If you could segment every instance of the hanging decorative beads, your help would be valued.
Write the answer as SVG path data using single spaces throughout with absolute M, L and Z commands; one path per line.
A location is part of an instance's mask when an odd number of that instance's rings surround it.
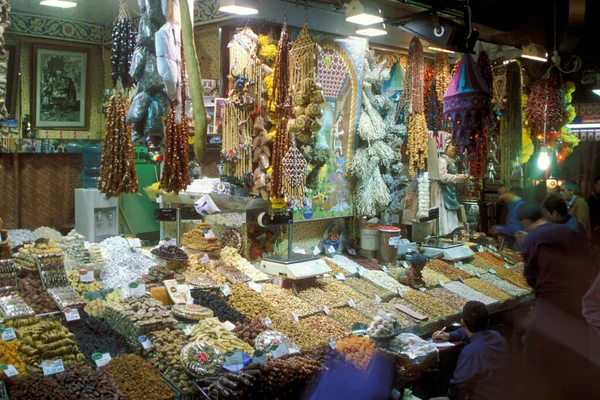
M 506 67 L 506 86 L 507 90 L 506 94 L 507 100 L 506 107 L 503 113 L 500 123 L 501 174 L 500 178 L 509 188 L 512 184 L 513 172 L 515 161 L 517 161 L 522 149 L 522 120 L 521 116 L 522 110 L 522 74 L 521 65 L 516 61 L 509 63 Z
M 135 156 L 134 145 L 131 135 L 132 130 L 130 125 L 126 124 L 126 117 L 129 106 L 129 100 L 120 93 L 112 96 L 109 101 L 107 109 L 106 122 L 106 133 L 103 146 L 100 165 L 100 175 L 98 187 L 100 193 L 104 194 L 107 198 L 116 197 L 123 193 L 137 193 L 139 188 L 135 166 Z
M 295 136 L 292 134 L 291 144 L 286 154 L 282 159 L 283 175 L 283 187 L 284 193 L 288 198 L 292 198 L 300 200 L 304 199 L 307 163 L 303 156 L 296 146 Z

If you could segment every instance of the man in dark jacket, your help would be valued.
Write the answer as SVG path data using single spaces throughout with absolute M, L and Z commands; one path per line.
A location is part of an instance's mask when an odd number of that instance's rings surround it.
M 587 233 L 582 224 L 569 214 L 566 202 L 558 195 L 553 193 L 547 196 L 543 203 L 543 208 L 549 221 L 556 223 L 564 224 L 581 236 L 582 240 L 587 240 Z

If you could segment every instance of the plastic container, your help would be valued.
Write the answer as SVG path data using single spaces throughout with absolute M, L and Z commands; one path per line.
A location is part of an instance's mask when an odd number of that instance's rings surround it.
M 97 187 L 100 174 L 99 168 L 102 150 L 102 146 L 81 146 L 82 158 L 82 182 L 84 187 L 93 188 Z
M 377 258 L 380 264 L 391 264 L 395 265 L 397 262 L 397 247 L 399 242 L 401 229 L 393 226 L 382 226 L 378 228 L 378 239 Z
M 361 231 L 360 252 L 364 257 L 374 258 L 376 254 L 378 237 L 378 224 L 361 224 Z

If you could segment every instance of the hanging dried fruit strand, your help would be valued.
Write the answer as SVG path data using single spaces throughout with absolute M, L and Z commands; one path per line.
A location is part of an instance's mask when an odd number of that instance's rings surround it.
M 136 43 L 137 31 L 131 19 L 127 4 L 125 2 L 121 2 L 119 13 L 113 26 L 111 33 L 112 40 L 111 57 L 112 70 L 111 77 L 115 88 L 120 78 L 124 89 L 130 89 L 133 83 L 129 73 L 133 54 Z
M 507 98 L 506 107 L 501 119 L 500 128 L 501 168 L 501 178 L 504 184 L 510 187 L 513 165 L 520 153 L 522 148 L 522 121 L 521 117 L 522 109 L 522 76 L 521 67 L 519 63 L 515 61 L 508 64 L 506 68 L 506 94 Z
M 135 166 L 135 157 L 134 144 L 131 137 L 131 126 L 126 124 L 126 117 L 129 106 L 129 101 L 119 93 L 110 98 L 107 110 L 106 125 L 106 133 L 103 146 L 100 165 L 100 175 L 98 187 L 100 193 L 104 194 L 107 198 L 116 197 L 123 193 L 137 193 L 139 188 Z

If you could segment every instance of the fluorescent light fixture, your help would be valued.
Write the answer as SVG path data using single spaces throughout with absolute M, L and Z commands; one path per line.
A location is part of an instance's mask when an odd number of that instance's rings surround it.
M 234 14 L 239 15 L 251 15 L 258 14 L 258 0 L 221 0 L 220 3 L 219 11 L 226 13 Z
M 523 51 L 521 57 L 537 61 L 544 62 L 548 62 L 548 54 L 545 48 L 542 46 L 531 43 L 523 48 L 522 51 Z
M 600 89 L 593 89 L 592 91 L 595 95 L 600 96 Z
M 547 147 L 543 146 L 540 150 L 540 152 L 537 160 L 537 164 L 539 169 L 544 171 L 548 169 L 550 165 L 550 160 Z
M 346 21 L 352 23 L 361 25 L 365 25 L 365 26 L 383 22 L 384 20 L 379 9 L 369 7 L 365 7 L 359 0 L 352 0 L 348 5 L 346 11 Z
M 387 32 L 385 24 L 381 24 L 381 26 L 370 27 L 360 28 L 355 31 L 356 34 L 372 37 L 379 36 L 387 35 Z
M 566 126 L 570 129 L 577 129 L 596 128 L 600 128 L 600 123 L 589 123 L 585 124 L 569 124 Z
M 64 8 L 72 8 L 77 6 L 77 4 L 75 1 L 59 0 L 42 0 L 41 2 L 40 0 L 40 5 L 53 7 Z
M 442 52 L 451 54 L 455 54 L 455 51 L 445 49 L 438 47 L 433 46 L 429 46 L 429 50 L 430 50 L 438 52 Z

